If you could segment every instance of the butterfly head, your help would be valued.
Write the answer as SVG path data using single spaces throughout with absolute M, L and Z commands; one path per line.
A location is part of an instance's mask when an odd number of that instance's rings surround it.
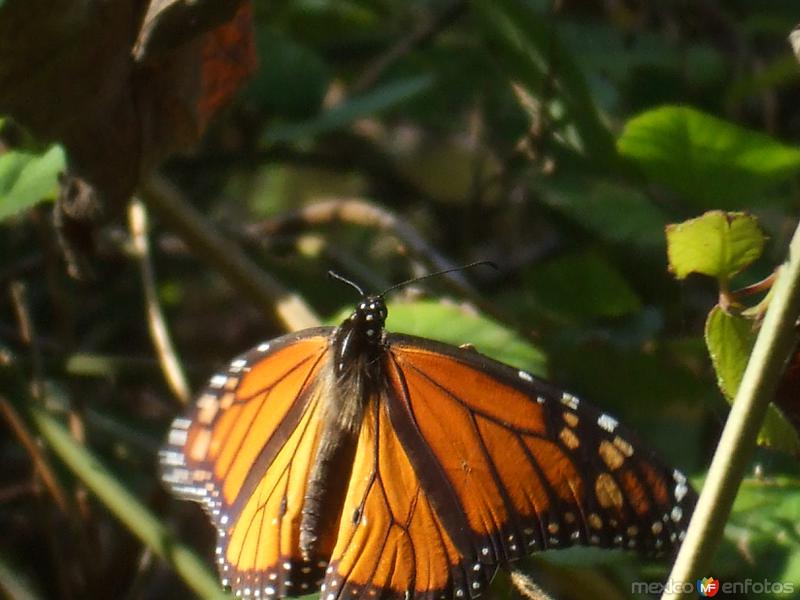
M 363 340 L 370 344 L 381 344 L 386 317 L 388 313 L 385 302 L 382 296 L 378 295 L 370 295 L 362 298 L 349 318 L 353 328 L 359 332 L 359 336 Z
M 364 295 L 348 318 L 337 328 L 332 338 L 335 360 L 335 371 L 337 376 L 346 378 L 348 373 L 359 372 L 360 365 L 365 360 L 372 365 L 374 357 L 382 351 L 384 339 L 384 326 L 387 315 L 387 309 L 383 297 L 379 295 Z

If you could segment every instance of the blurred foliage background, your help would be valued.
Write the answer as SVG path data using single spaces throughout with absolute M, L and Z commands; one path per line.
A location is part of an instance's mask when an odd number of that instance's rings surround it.
M 744 286 L 767 276 L 783 258 L 798 216 L 800 155 L 800 69 L 786 38 L 800 18 L 794 0 L 674 2 L 298 0 L 257 3 L 253 19 L 259 67 L 193 150 L 165 162 L 158 177 L 263 270 L 315 312 L 334 323 L 353 302 L 353 291 L 325 277 L 330 268 L 373 290 L 443 267 L 489 258 L 500 266 L 431 281 L 393 294 L 388 328 L 464 344 L 543 375 L 616 415 L 700 484 L 728 410 L 703 341 L 704 322 L 719 293 L 713 280 L 693 277 L 677 282 L 667 268 L 664 227 L 712 209 L 743 210 L 756 214 L 767 239 L 762 257 L 735 280 Z M 25 133 L 24 123 L 3 119 L 0 168 L 0 474 L 0 589 L 13 598 L 181 598 L 203 593 L 189 566 L 177 573 L 159 557 L 173 539 L 188 543 L 212 571 L 213 533 L 199 507 L 170 500 L 156 477 L 156 453 L 170 421 L 182 408 L 164 377 L 149 333 L 141 264 L 123 214 L 95 229 L 94 280 L 79 283 L 67 275 L 51 216 L 60 171 L 65 152 Z M 259 303 L 164 216 L 158 189 L 146 185 L 141 194 L 151 209 L 150 240 L 158 301 L 193 391 L 234 355 L 287 329 L 287 313 Z M 740 493 L 711 574 L 723 581 L 754 579 L 800 583 L 800 483 L 796 455 L 761 448 Z M 635 581 L 662 581 L 669 566 L 622 552 L 574 549 L 537 555 L 523 568 L 557 598 L 629 598 Z

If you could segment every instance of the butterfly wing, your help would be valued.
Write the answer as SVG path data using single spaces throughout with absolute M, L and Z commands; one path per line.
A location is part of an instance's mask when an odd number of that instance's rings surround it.
M 610 416 L 540 380 L 467 349 L 461 349 L 415 337 L 393 334 L 387 337 L 387 375 L 390 391 L 389 413 L 400 442 L 420 478 L 422 487 L 441 515 L 455 495 L 466 518 L 461 528 L 469 531 L 470 544 L 458 546 L 467 557 L 477 544 L 480 562 L 490 564 L 506 563 L 535 551 L 578 544 L 636 549 L 647 554 L 659 554 L 674 548 L 683 537 L 697 497 L 681 473 L 666 466 L 628 430 Z
M 472 570 L 477 563 L 463 556 L 428 497 L 388 416 L 386 400 L 382 398 L 380 402 L 373 402 L 365 415 L 358 442 L 349 489 L 344 504 L 337 540 L 322 588 L 321 600 L 384 598 L 430 598 L 465 597 L 465 590 L 472 585 L 479 590 L 487 580 L 486 569 Z M 458 512 L 458 505 L 449 507 Z
M 188 414 L 175 420 L 169 433 L 167 444 L 160 454 L 162 478 L 177 496 L 203 503 L 218 531 L 217 557 L 223 584 L 231 586 L 236 594 L 255 597 L 295 595 L 308 592 L 321 580 L 334 540 L 334 531 L 326 532 L 318 546 L 318 555 L 306 562 L 300 557 L 298 546 L 300 514 L 306 482 L 320 433 L 318 381 L 326 364 L 331 328 L 318 328 L 285 336 L 259 346 L 232 361 L 226 372 L 215 375 Z

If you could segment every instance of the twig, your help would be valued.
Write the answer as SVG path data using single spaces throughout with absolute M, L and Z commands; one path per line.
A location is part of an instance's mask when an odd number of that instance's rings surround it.
M 42 396 L 42 376 L 43 372 L 42 359 L 34 323 L 31 317 L 27 300 L 27 287 L 22 281 L 13 281 L 9 287 L 12 302 L 16 315 L 19 332 L 22 341 L 29 347 L 32 367 L 32 395 L 39 400 Z
M 130 202 L 128 213 L 130 232 L 133 244 L 134 255 L 138 261 L 145 298 L 147 316 L 150 335 L 164 375 L 173 393 L 182 404 L 187 404 L 191 397 L 189 385 L 179 358 L 172 342 L 158 298 L 155 281 L 155 275 L 150 252 L 147 213 L 145 206 L 140 200 L 135 199 Z
M 790 245 L 788 258 L 773 288 L 773 295 L 716 451 L 684 542 L 670 576 L 672 583 L 692 582 L 707 569 L 720 540 L 748 462 L 756 443 L 757 435 L 769 404 L 774 397 L 783 370 L 796 341 L 795 325 L 800 314 L 800 226 L 797 227 Z M 662 600 L 694 599 L 695 593 L 672 592 L 663 594 Z
M 510 579 L 513 585 L 526 600 L 553 600 L 553 597 L 546 592 L 534 581 L 532 577 L 521 571 L 515 569 L 511 570 Z
M 69 503 L 66 495 L 54 473 L 47 459 L 26 427 L 23 421 L 5 396 L 0 395 L 0 414 L 8 423 L 10 428 L 30 456 L 34 471 L 50 494 L 59 510 L 64 514 L 69 514 Z
M 320 200 L 290 213 L 248 227 L 247 232 L 252 236 L 273 235 L 283 231 L 317 226 L 340 222 L 375 228 L 390 232 L 398 238 L 415 254 L 428 262 L 434 271 L 450 269 L 458 266 L 437 252 L 409 223 L 387 209 L 359 198 L 332 198 Z M 451 273 L 446 276 L 461 292 L 474 298 L 477 294 L 460 273 Z
M 270 277 L 240 251 L 238 247 L 223 238 L 194 207 L 189 204 L 172 184 L 159 175 L 151 175 L 143 184 L 142 193 L 149 207 L 174 229 L 195 254 L 208 260 L 231 284 L 248 298 L 268 317 L 278 316 L 288 329 L 296 330 L 320 324 L 320 320 L 300 296 L 288 291 L 278 282 Z
M 405 56 L 415 48 L 422 46 L 438 33 L 460 17 L 466 11 L 467 3 L 463 0 L 454 0 L 440 14 L 425 22 L 389 49 L 370 64 L 351 87 L 349 91 L 351 95 L 359 94 L 372 87 L 389 67 Z

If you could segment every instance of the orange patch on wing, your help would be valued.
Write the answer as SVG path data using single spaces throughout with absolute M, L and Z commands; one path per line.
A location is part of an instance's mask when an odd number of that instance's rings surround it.
M 219 480 L 224 480 L 223 493 L 226 501 L 233 503 L 259 454 L 295 402 L 304 391 L 308 381 L 312 381 L 320 366 L 310 358 L 297 367 L 287 370 L 275 369 L 284 374 L 262 392 L 244 404 L 234 423 L 228 426 L 226 421 L 233 408 L 220 418 L 220 427 L 229 427 L 230 431 L 219 450 L 219 458 L 215 466 L 215 473 Z M 272 356 L 267 362 L 272 364 L 274 358 L 285 358 Z
M 579 439 L 576 435 L 570 428 L 563 427 L 559 434 L 559 438 L 565 446 L 571 450 L 574 450 L 579 447 L 580 443 Z
M 606 440 L 602 440 L 599 445 L 598 452 L 605 463 L 610 470 L 615 470 L 622 466 L 625 460 L 625 458 L 621 452 L 610 442 Z
M 620 473 L 621 480 L 628 502 L 633 508 L 636 513 L 640 515 L 645 515 L 650 511 L 651 506 L 641 482 L 631 470 L 626 470 Z
M 271 388 L 291 371 L 303 364 L 306 375 L 311 367 L 311 363 L 323 353 L 327 347 L 328 337 L 321 336 L 297 341 L 266 355 L 265 360 L 261 360 L 254 363 L 248 372 L 243 375 L 236 394 L 239 399 L 245 399 Z
M 459 400 L 476 410 L 496 419 L 512 423 L 516 428 L 542 435 L 546 434 L 546 429 L 543 409 L 541 405 L 531 401 L 527 395 L 512 387 L 507 386 L 480 370 L 471 367 L 454 359 L 424 349 L 396 344 L 392 349 L 393 354 L 408 378 L 416 369 L 446 389 L 457 393 Z M 446 370 L 442 369 L 443 362 L 447 365 Z M 443 395 L 438 390 L 437 395 Z
M 606 473 L 600 473 L 597 477 L 595 483 L 595 494 L 600 505 L 604 508 L 613 508 L 621 509 L 623 505 L 623 494 L 610 474 Z
M 516 510 L 521 516 L 531 516 L 544 513 L 549 508 L 549 498 L 539 475 L 532 465 L 526 460 L 497 460 L 495 465 L 503 486 Z M 478 418 L 477 422 L 478 428 L 490 454 L 494 456 L 525 456 L 525 449 L 518 439 L 508 430 L 487 419 Z
M 328 577 L 342 586 L 340 578 L 346 578 L 348 585 L 354 586 L 353 591 L 368 584 L 378 589 L 391 590 L 393 596 L 401 597 L 413 582 L 415 591 L 419 594 L 436 590 L 444 590 L 450 581 L 451 570 L 459 559 L 459 554 L 421 489 L 413 468 L 382 407 L 378 415 L 379 423 L 375 424 L 375 413 L 369 407 L 362 427 L 355 457 L 352 477 L 345 501 L 337 541 L 330 561 L 336 571 Z
M 319 428 L 315 413 L 318 406 L 314 405 L 308 409 L 255 488 L 243 508 L 230 533 L 225 558 L 239 570 L 256 570 L 263 571 L 276 565 L 281 558 L 296 555 L 299 544 L 299 524 L 307 478 L 312 465 L 319 434 Z
M 643 461 L 639 461 L 638 465 L 644 475 L 645 481 L 649 486 L 654 499 L 659 506 L 667 506 L 671 503 L 670 493 L 667 482 L 665 481 L 664 476 L 660 474 L 649 464 Z
M 583 493 L 583 480 L 572 462 L 556 444 L 549 441 L 531 437 L 526 437 L 525 442 L 543 471 L 549 485 L 561 499 L 570 502 L 575 502 L 575 498 L 581 498 Z

